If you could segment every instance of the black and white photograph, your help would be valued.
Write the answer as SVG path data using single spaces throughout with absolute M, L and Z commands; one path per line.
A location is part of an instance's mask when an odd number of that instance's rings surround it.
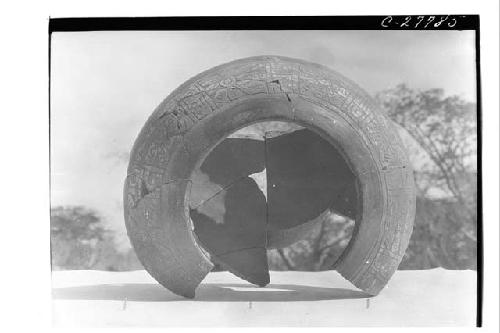
M 482 295 L 482 223 L 481 202 L 481 93 L 478 15 L 384 15 L 259 18 L 158 18 L 152 19 L 54 18 L 49 21 L 50 231 L 52 318 L 53 327 L 247 327 L 251 326 L 326 327 L 434 326 L 481 327 Z

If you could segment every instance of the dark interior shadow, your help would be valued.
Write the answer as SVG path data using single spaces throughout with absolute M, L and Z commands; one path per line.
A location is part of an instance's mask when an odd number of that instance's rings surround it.
M 258 288 L 252 285 L 244 284 L 217 284 L 207 283 L 200 285 L 197 289 L 194 301 L 217 302 L 247 302 L 251 301 L 258 302 L 284 302 L 330 300 L 340 300 L 345 299 L 368 298 L 372 296 L 361 291 L 341 288 L 328 288 L 287 284 L 271 284 L 264 288 Z M 158 284 L 123 284 L 119 285 L 104 284 L 100 285 L 59 288 L 54 288 L 52 294 L 54 299 L 79 300 L 119 300 L 153 302 L 186 301 L 187 299 L 172 293 Z

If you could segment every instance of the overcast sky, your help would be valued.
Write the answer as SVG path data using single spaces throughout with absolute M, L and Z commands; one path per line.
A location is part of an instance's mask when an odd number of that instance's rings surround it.
M 99 32 L 53 33 L 51 48 L 51 205 L 84 205 L 97 210 L 103 217 L 109 227 L 117 231 L 123 244 L 127 246 L 122 208 L 122 193 L 129 152 L 142 126 L 155 107 L 174 89 L 186 80 L 204 70 L 235 59 L 258 55 L 280 55 L 298 58 L 326 65 L 348 77 L 372 94 L 403 82 L 416 89 L 443 88 L 447 94 L 457 94 L 470 101 L 475 101 L 475 44 L 473 31 L 220 31 L 216 32 Z

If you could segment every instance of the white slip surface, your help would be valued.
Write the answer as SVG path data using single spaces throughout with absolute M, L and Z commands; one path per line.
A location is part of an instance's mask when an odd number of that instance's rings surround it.
M 53 292 L 53 326 L 141 327 L 156 326 L 474 326 L 476 318 L 476 271 L 452 271 L 438 268 L 424 271 L 397 271 L 387 286 L 378 296 L 370 297 L 357 289 L 335 271 L 317 272 L 271 272 L 271 284 L 264 288 L 258 288 L 226 272 L 211 272 L 197 289 L 195 299 L 185 299 L 170 292 L 161 286 L 145 271 L 115 272 L 93 271 L 54 271 L 52 276 Z

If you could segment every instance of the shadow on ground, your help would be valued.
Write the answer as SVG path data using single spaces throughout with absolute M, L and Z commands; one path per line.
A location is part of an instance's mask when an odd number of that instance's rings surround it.
M 251 285 L 239 284 L 214 284 L 208 283 L 200 285 L 197 289 L 194 301 L 217 302 L 246 302 L 250 301 L 275 302 L 309 301 L 326 300 L 339 300 L 346 299 L 367 298 L 371 296 L 361 291 L 339 288 L 328 288 L 286 284 L 271 284 L 264 288 L 258 288 Z M 189 300 L 174 294 L 157 284 L 104 284 L 99 285 L 59 288 L 54 288 L 52 294 L 54 299 L 77 300 L 108 300 L 154 302 L 185 301 Z

